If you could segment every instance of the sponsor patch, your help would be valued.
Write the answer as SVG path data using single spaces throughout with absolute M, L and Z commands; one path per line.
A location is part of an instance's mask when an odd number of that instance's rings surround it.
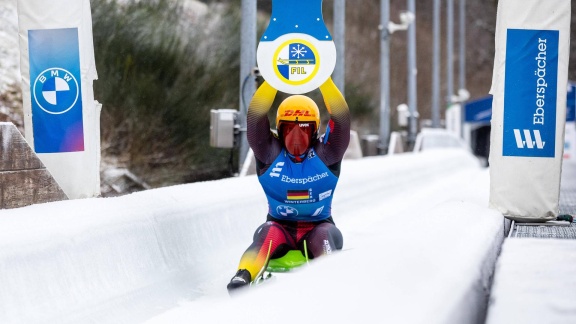
M 324 206 L 320 206 L 322 207 L 317 208 L 313 214 L 312 215 L 312 216 L 316 216 L 320 215 L 324 208 Z
M 325 192 L 319 194 L 319 201 L 320 201 L 327 198 L 331 196 L 332 192 L 332 190 L 329 190 Z
M 295 208 L 289 206 L 281 205 L 276 208 L 277 213 L 282 216 L 289 217 L 289 216 L 294 217 L 298 215 L 298 210 Z

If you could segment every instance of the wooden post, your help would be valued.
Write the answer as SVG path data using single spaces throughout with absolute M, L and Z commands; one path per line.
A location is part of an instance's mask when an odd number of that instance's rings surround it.
M 34 204 L 68 199 L 60 187 L 43 164 L 32 150 L 18 130 L 12 123 L 0 122 L 0 209 L 15 208 Z

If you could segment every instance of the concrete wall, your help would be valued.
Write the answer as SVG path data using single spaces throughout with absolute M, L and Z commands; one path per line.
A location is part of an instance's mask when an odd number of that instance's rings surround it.
M 1 122 L 0 125 L 0 209 L 21 207 L 37 203 L 56 201 L 67 199 L 66 196 L 49 172 L 31 149 L 23 137 L 12 123 Z

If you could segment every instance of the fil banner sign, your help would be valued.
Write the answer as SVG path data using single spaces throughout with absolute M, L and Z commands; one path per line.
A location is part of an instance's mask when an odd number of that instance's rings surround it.
M 559 31 L 537 30 L 508 29 L 507 33 L 504 108 L 504 119 L 503 156 L 545 157 L 555 158 L 556 119 L 557 101 L 558 49 Z
M 84 142 L 81 83 L 78 32 L 77 28 L 67 28 L 63 29 L 54 29 L 32 30 L 28 31 L 29 45 L 30 75 L 30 92 L 32 96 L 32 114 L 34 141 L 34 145 L 36 153 L 52 153 L 84 151 Z
M 566 116 L 571 10 L 570 0 L 499 0 L 495 38 L 496 42 L 493 79 L 490 92 L 493 96 L 492 109 L 490 155 L 490 206 L 502 213 L 505 217 L 521 222 L 543 222 L 556 219 L 559 212 L 560 178 L 562 169 Z
M 263 77 L 271 86 L 283 92 L 291 94 L 303 94 L 315 90 L 327 80 L 333 73 L 336 63 L 336 47 L 322 17 L 322 0 L 272 0 L 272 12 L 270 21 L 260 40 L 257 51 L 257 62 Z

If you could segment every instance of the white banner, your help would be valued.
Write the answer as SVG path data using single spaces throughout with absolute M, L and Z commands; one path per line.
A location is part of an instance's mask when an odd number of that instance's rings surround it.
M 100 154 L 100 115 L 101 105 L 93 99 L 93 80 L 97 79 L 92 36 L 92 25 L 90 0 L 18 0 L 18 10 L 23 100 L 24 106 L 25 136 L 28 142 L 41 160 L 70 199 L 92 197 L 100 195 L 100 178 L 99 174 Z
M 566 97 L 570 34 L 570 0 L 499 0 L 496 30 L 496 49 L 492 87 L 490 92 L 494 95 L 493 104 L 490 161 L 491 190 L 490 195 L 490 206 L 503 213 L 506 217 L 520 221 L 545 221 L 557 218 L 566 114 Z

